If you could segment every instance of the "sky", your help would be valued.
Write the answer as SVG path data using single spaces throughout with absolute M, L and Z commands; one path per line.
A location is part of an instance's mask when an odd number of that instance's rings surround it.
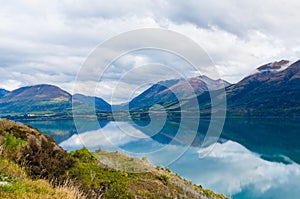
M 257 67 L 263 64 L 284 59 L 295 61 L 299 58 L 300 48 L 300 11 L 300 3 L 296 0 L 285 1 L 281 0 L 250 1 L 228 0 L 221 1 L 215 0 L 192 0 L 188 1 L 172 0 L 129 0 L 125 1 L 117 0 L 106 1 L 98 0 L 85 1 L 81 0 L 72 1 L 68 0 L 41 1 L 35 0 L 14 0 L 8 1 L 0 0 L 0 88 L 11 90 L 24 86 L 47 83 L 56 85 L 72 93 L 74 89 L 74 82 L 80 69 L 87 58 L 99 44 L 122 33 L 142 28 L 160 28 L 175 31 L 191 39 L 204 49 L 215 65 L 221 78 L 233 83 L 254 72 Z M 117 81 L 114 76 L 108 77 L 96 95 L 109 101 L 111 96 L 111 90 Z M 131 55 L 124 59 L 128 60 L 116 66 L 115 71 L 122 71 L 127 63 L 146 64 L 150 56 L 136 55 Z M 116 97 L 116 102 L 122 102 L 125 98 L 121 95 Z M 82 87 L 88 87 L 92 82 L 87 80 Z M 158 55 L 154 53 L 150 59 L 157 59 Z M 133 84 L 128 86 L 134 88 L 142 85 Z M 144 75 L 146 71 L 140 71 L 139 76 Z M 144 78 L 159 79 L 149 76 Z M 127 95 L 126 90 L 120 91 Z M 168 77 L 165 73 L 160 76 Z

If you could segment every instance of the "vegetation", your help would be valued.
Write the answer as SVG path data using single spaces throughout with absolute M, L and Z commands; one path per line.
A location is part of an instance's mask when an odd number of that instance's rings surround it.
M 82 199 L 87 197 L 83 194 L 75 187 L 73 185 L 66 182 L 65 184 L 55 187 L 48 181 L 40 179 L 36 180 L 33 180 L 27 176 L 23 168 L 16 164 L 11 161 L 1 157 L 0 160 L 0 182 L 6 182 L 6 184 L 0 185 L 0 198 L 5 199 L 11 199 L 28 198 L 32 199 L 49 198 L 54 198 L 61 199 L 59 198 L 74 199 Z
M 45 135 L 32 127 L 0 119 L 0 198 L 78 198 L 76 199 L 85 198 L 225 198 L 225 196 L 206 190 L 201 187 L 192 185 L 192 183 L 184 179 L 180 178 L 177 174 L 173 174 L 169 168 L 155 167 L 148 162 L 146 158 L 141 159 L 135 158 L 116 152 L 106 152 L 100 150 L 92 153 L 86 148 L 68 153 L 58 146 L 51 137 Z

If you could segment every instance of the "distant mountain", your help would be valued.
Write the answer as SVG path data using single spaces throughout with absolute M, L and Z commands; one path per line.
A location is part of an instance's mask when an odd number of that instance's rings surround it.
M 63 111 L 70 107 L 71 95 L 65 91 L 55 86 L 49 85 L 37 85 L 33 86 L 23 87 L 6 94 L 3 98 L 0 99 L 0 111 L 2 114 L 11 113 L 21 113 L 23 114 L 35 112 L 36 113 L 45 112 L 49 113 L 54 112 Z
M 0 98 L 7 94 L 9 91 L 8 91 L 4 89 L 1 89 L 0 87 Z
M 280 60 L 282 61 L 277 61 L 266 64 L 261 66 L 256 69 L 259 71 L 277 71 L 282 70 L 287 68 L 285 67 L 288 67 L 290 63 L 290 61 L 286 60 Z
M 73 102 L 76 107 L 82 106 L 83 107 L 90 106 L 88 107 L 94 106 L 96 110 L 109 111 L 111 110 L 111 105 L 109 104 L 101 98 L 95 97 L 87 96 L 80 94 L 77 94 L 73 95 Z
M 288 61 L 284 60 L 265 65 L 262 71 L 262 67 L 258 67 L 258 72 L 245 78 L 236 84 L 230 86 L 226 89 L 228 102 L 228 111 L 232 113 L 263 115 L 267 114 L 269 115 L 296 114 L 300 115 L 300 60 L 294 63 L 288 65 Z
M 179 113 L 180 110 L 193 111 L 198 105 L 202 115 L 211 114 L 211 95 L 218 97 L 220 94 L 220 88 L 225 88 L 227 100 L 227 111 L 228 115 L 243 116 L 287 116 L 300 115 L 300 60 L 294 63 L 284 60 L 276 62 L 268 63 L 257 68 L 257 72 L 243 79 L 239 82 L 231 85 L 222 79 L 214 80 L 204 76 L 194 77 L 186 80 L 182 79 L 178 79 L 163 81 L 155 84 L 136 97 L 128 104 L 116 106 L 114 110 L 121 111 L 128 105 L 133 114 L 138 119 L 141 115 L 147 117 L 144 112 L 154 105 L 159 104 L 165 107 L 172 117 L 175 112 Z M 104 112 L 111 112 L 111 106 L 101 98 L 85 96 L 77 93 L 73 96 L 67 92 L 55 86 L 49 85 L 38 85 L 20 88 L 10 92 L 0 89 L 0 115 L 28 114 L 35 115 L 56 114 L 71 115 L 72 105 L 72 101 L 74 106 L 74 110 L 80 113 L 90 113 L 94 111 L 93 104 L 101 117 L 106 116 Z M 189 92 L 190 85 L 194 92 Z M 192 100 L 195 95 L 198 100 Z M 120 117 L 123 116 L 121 112 Z
M 159 82 L 155 84 L 141 94 L 134 98 L 129 104 L 130 110 L 146 109 L 154 105 L 154 104 L 158 104 L 162 105 L 166 107 L 171 104 L 178 103 L 179 99 L 188 99 L 194 96 L 202 93 L 209 90 L 217 90 L 225 87 L 231 84 L 221 79 L 215 80 L 211 79 L 205 76 L 197 76 L 199 77 L 194 77 L 186 80 L 182 79 L 170 80 Z M 190 92 L 192 86 L 193 93 Z
M 3 102 L 7 102 L 28 101 L 28 100 L 35 101 L 40 101 L 44 100 L 55 101 L 59 102 L 60 101 L 66 101 L 70 100 L 71 96 L 69 93 L 63 90 L 56 86 L 43 84 L 43 85 L 30 86 L 17 89 L 7 94 L 1 101 Z
M 287 116 L 300 115 L 300 60 L 291 64 L 285 60 L 277 62 L 269 63 L 258 68 L 256 73 L 247 77 L 235 84 L 226 87 L 227 101 L 227 111 L 228 115 L 245 116 Z M 210 112 L 210 96 L 208 92 L 204 92 L 197 97 L 200 107 L 208 113 Z M 191 107 L 191 109 L 197 105 L 191 103 L 191 101 L 187 100 L 181 104 L 187 107 Z M 167 108 L 171 110 L 178 109 L 178 104 L 172 104 Z M 217 90 L 214 95 L 218 95 Z
M 8 93 L 1 98 L 0 99 L 0 113 L 4 115 L 13 114 L 11 115 L 20 114 L 43 115 L 52 114 L 71 114 L 72 106 L 72 95 L 56 86 L 42 84 L 44 85 L 40 85 L 30 86 L 20 88 Z M 83 104 L 85 105 L 84 109 L 85 108 L 90 105 L 93 98 L 80 95 L 75 95 L 76 100 L 76 104 L 75 108 L 78 108 L 79 111 Z M 97 109 L 106 111 L 109 110 L 110 105 L 100 98 L 96 98 L 95 101 Z

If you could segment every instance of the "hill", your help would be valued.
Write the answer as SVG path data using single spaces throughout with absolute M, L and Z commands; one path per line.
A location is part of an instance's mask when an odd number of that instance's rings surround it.
M 7 94 L 9 91 L 8 91 L 4 89 L 1 89 L 0 87 L 0 98 Z
M 90 97 L 82 95 L 77 94 L 73 96 L 69 93 L 63 90 L 56 86 L 50 85 L 37 85 L 33 86 L 24 87 L 17 89 L 5 94 L 0 100 L 0 111 L 1 115 L 20 115 L 35 116 L 68 115 L 72 115 L 72 99 L 74 99 L 74 109 L 79 111 L 80 110 L 91 110 L 87 108 L 89 108 L 94 100 L 95 105 L 97 110 L 102 111 L 110 111 L 110 105 L 102 99 L 94 97 Z
M 195 95 L 201 94 L 209 90 L 217 90 L 221 88 L 226 88 L 224 87 L 231 85 L 225 81 L 220 79 L 216 80 L 211 79 L 205 76 L 199 76 L 197 77 L 190 78 L 186 80 L 182 79 L 170 80 L 159 82 L 155 84 L 141 94 L 136 97 L 130 101 L 129 106 L 131 110 L 137 110 L 139 109 L 146 110 L 155 104 L 159 104 L 166 107 L 172 104 L 177 103 L 182 99 L 188 99 Z
M 262 66 L 258 67 L 257 72 L 243 79 L 238 83 L 228 86 L 225 88 L 227 100 L 227 116 L 255 116 L 286 117 L 300 116 L 300 60 L 292 64 L 285 60 L 277 62 L 269 63 Z M 203 114 L 210 114 L 211 110 L 210 94 L 211 94 L 217 97 L 223 93 L 217 90 L 210 93 L 206 92 L 200 93 L 197 97 L 197 104 L 188 99 L 183 101 L 181 104 L 184 108 L 184 110 L 188 110 L 192 111 L 198 104 Z M 180 109 L 179 104 L 173 103 L 168 105 L 167 110 L 174 111 Z
M 284 60 L 265 65 L 263 71 L 261 66 L 258 68 L 258 72 L 245 78 L 236 84 L 231 86 L 226 89 L 228 102 L 228 112 L 237 115 L 241 114 L 254 115 L 291 115 L 289 116 L 300 114 L 300 60 L 287 66 L 288 67 L 282 70 L 281 68 L 283 64 L 287 65 L 287 61 Z M 269 69 L 265 67 L 269 65 Z
M 100 198 L 201 198 L 205 199 L 212 198 L 227 198 L 223 195 L 216 194 L 209 190 L 205 190 L 200 186 L 195 185 L 173 173 L 168 169 L 164 169 L 160 167 L 155 167 L 145 160 L 130 157 L 119 153 L 99 151 L 91 153 L 86 148 L 68 153 L 56 144 L 51 137 L 46 136 L 37 130 L 25 125 L 5 120 L 0 120 L 0 193 L 0 198 Z M 136 173 L 132 173 L 118 170 L 114 165 L 123 165 L 125 164 L 133 168 L 141 168 L 140 172 Z

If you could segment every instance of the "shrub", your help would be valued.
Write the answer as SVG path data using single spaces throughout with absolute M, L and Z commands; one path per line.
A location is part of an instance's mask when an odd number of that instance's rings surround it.
M 23 140 L 19 138 L 15 138 L 15 136 L 11 134 L 6 134 L 4 138 L 3 143 L 5 145 L 5 149 L 6 149 L 10 152 L 11 152 L 22 146 L 22 145 L 24 142 Z
M 164 183 L 164 185 L 168 185 L 169 181 L 169 176 L 168 176 L 164 174 L 160 174 L 162 175 L 158 176 L 158 179 Z
M 79 150 L 73 151 L 69 153 L 69 156 L 74 158 L 78 159 L 83 162 L 88 163 L 94 162 L 96 159 L 93 155 L 93 154 L 89 152 L 89 150 L 85 147 Z
M 165 170 L 170 173 L 171 173 L 171 170 L 168 166 Z
M 59 183 L 64 179 L 66 171 L 72 167 L 75 163 L 74 159 L 68 156 L 67 152 L 58 147 L 51 142 L 50 142 L 45 138 L 43 136 L 40 143 L 35 137 L 29 137 L 29 145 L 26 146 L 23 152 L 23 158 L 20 162 L 25 162 L 25 169 L 29 175 L 36 179 L 38 178 L 49 179 L 47 180 L 57 179 Z

